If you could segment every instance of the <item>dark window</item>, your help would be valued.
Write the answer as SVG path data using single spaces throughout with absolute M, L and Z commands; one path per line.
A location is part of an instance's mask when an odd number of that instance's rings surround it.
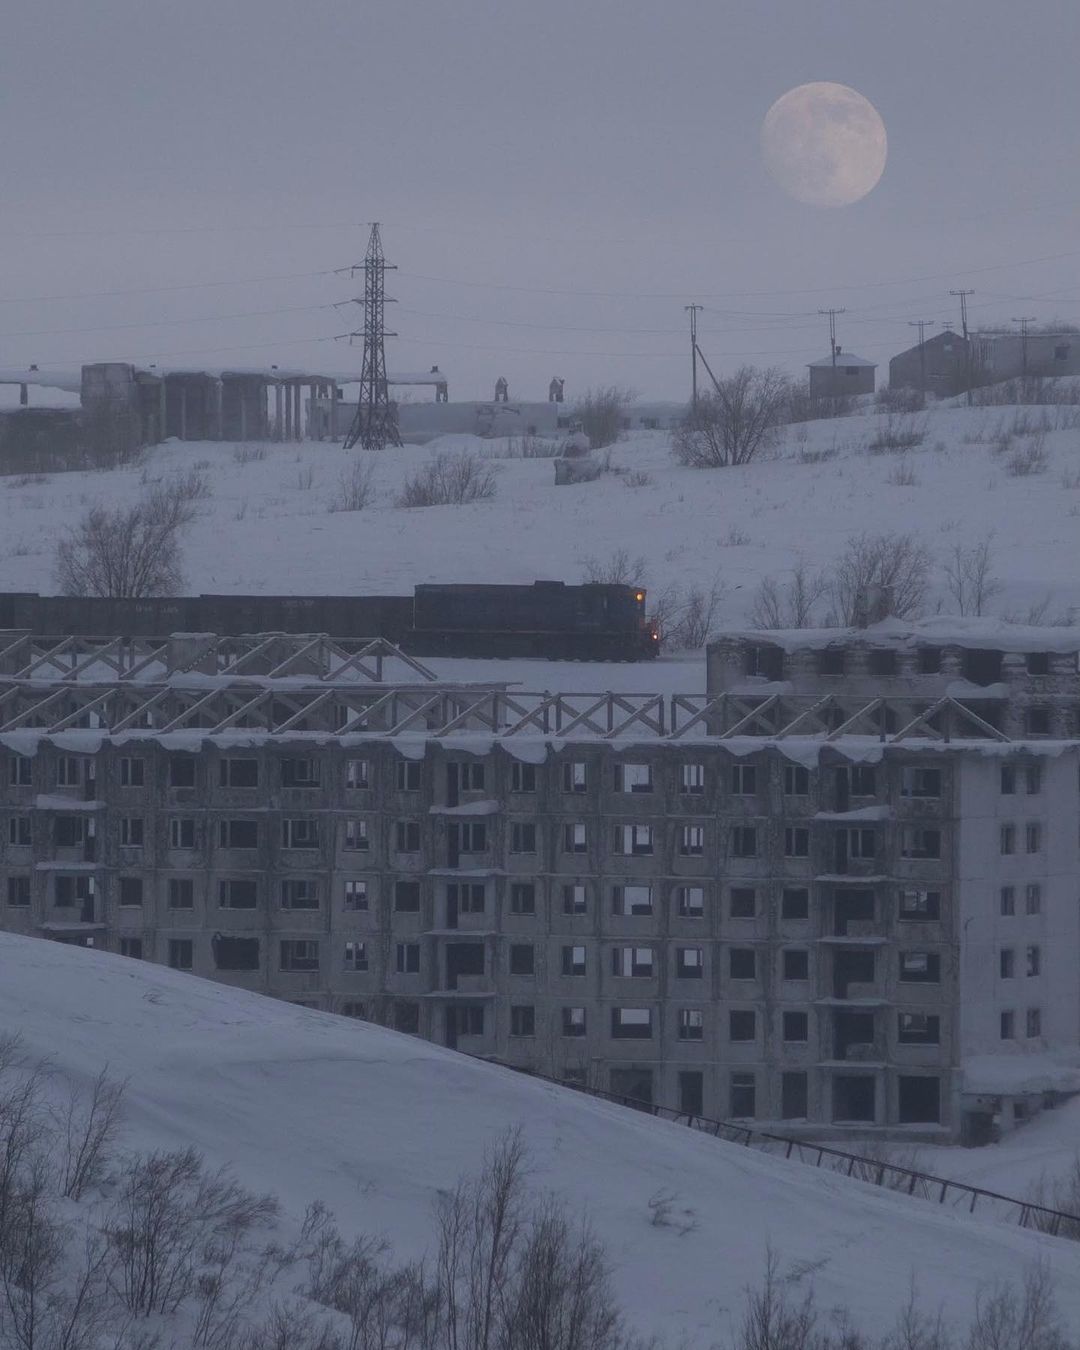
M 919 982 L 936 983 L 940 981 L 940 954 L 925 952 L 901 952 L 899 959 L 899 979 L 903 982 Z
M 1025 889 L 1025 903 L 1026 913 L 1030 915 L 1041 913 L 1041 903 L 1042 895 L 1040 883 L 1029 883 Z
M 517 854 L 535 854 L 537 850 L 537 827 L 535 823 L 529 822 L 511 822 L 511 835 L 510 852 Z
M 7 878 L 7 905 L 14 907 L 24 907 L 29 905 L 31 894 L 30 877 L 26 875 L 12 875 Z
M 611 1038 L 622 1039 L 649 1039 L 652 1035 L 652 1012 L 649 1008 L 615 1007 L 611 1009 Z
M 1012 948 L 1002 948 L 999 953 L 999 976 L 1004 979 L 1012 978 L 1015 973 L 1015 954 Z
M 342 1015 L 362 1020 L 366 1018 L 366 1006 L 362 1001 L 346 1000 L 341 1005 L 341 1011 Z
M 281 775 L 282 787 L 290 789 L 304 789 L 317 788 L 320 783 L 320 767 L 318 761 L 312 758 L 296 756 L 282 758 L 281 765 Z
M 734 795 L 756 795 L 757 787 L 757 770 L 755 765 L 735 763 L 732 767 L 731 784 L 731 790 Z
M 729 901 L 729 910 L 731 918 L 754 918 L 756 914 L 756 892 L 753 888 L 733 887 L 730 892 Z
M 902 856 L 915 859 L 938 859 L 941 855 L 941 833 L 939 829 L 920 827 L 905 827 L 902 832 L 901 849 Z
M 396 787 L 399 792 L 420 791 L 422 765 L 420 761 L 399 759 L 396 764 Z
M 236 909 L 253 909 L 257 906 L 258 891 L 256 879 L 250 878 L 224 878 L 219 883 L 219 903 L 221 907 Z
M 121 847 L 140 848 L 144 846 L 145 828 L 144 819 L 140 817 L 120 817 L 120 842 Z
M 343 906 L 345 910 L 351 912 L 366 911 L 369 907 L 369 884 L 366 878 L 349 878 L 344 881 L 343 894 Z
M 419 1004 L 406 1000 L 396 1000 L 393 1009 L 393 1025 L 395 1030 L 408 1034 L 419 1034 L 420 1014 Z
M 510 1035 L 514 1037 L 531 1037 L 535 1035 L 535 1008 L 531 1005 L 512 1005 L 510 1012 Z
M 798 1043 L 808 1041 L 808 1034 L 809 1022 L 808 1013 L 804 1011 L 784 1011 L 782 1019 L 782 1029 L 783 1041 Z
M 785 827 L 785 856 L 803 858 L 808 857 L 810 852 L 810 833 L 807 827 Z
M 797 796 L 805 796 L 809 794 L 810 788 L 810 774 L 808 769 L 804 766 L 787 763 L 784 767 L 784 791 L 786 795 Z
M 732 830 L 732 856 L 743 858 L 757 857 L 757 831 L 755 827 L 749 826 L 735 826 Z
M 851 765 L 849 771 L 850 795 L 857 797 L 872 797 L 876 795 L 876 772 L 873 766 L 861 765 Z
M 567 853 L 586 853 L 588 849 L 588 839 L 587 828 L 584 823 L 573 823 L 563 825 L 563 851 Z
M 586 970 L 586 948 L 582 945 L 568 945 L 562 947 L 562 975 L 575 976 L 584 975 Z
M 193 939 L 170 939 L 168 943 L 168 965 L 173 969 L 189 971 L 193 969 Z
M 250 758 L 229 758 L 219 761 L 219 782 L 222 787 L 235 788 L 254 788 L 258 786 L 258 760 Z
M 731 979 L 756 979 L 756 951 L 752 948 L 730 948 L 729 953 L 729 973 Z
M 588 790 L 588 779 L 587 764 L 581 761 L 565 762 L 562 767 L 562 784 L 564 792 L 582 793 Z
M 804 981 L 809 979 L 809 952 L 804 949 L 787 949 L 783 951 L 782 959 L 783 979 L 790 981 Z
M 805 1119 L 808 1115 L 808 1075 L 804 1072 L 784 1072 L 781 1076 L 781 1119 Z
M 536 765 L 514 761 L 511 766 L 511 790 L 516 793 L 534 793 L 536 789 Z
M 194 755 L 169 755 L 169 787 L 194 787 Z
M 241 849 L 254 849 L 258 847 L 258 822 L 249 820 L 222 819 L 219 823 L 219 843 L 222 848 Z
M 535 883 L 512 883 L 510 893 L 510 905 L 511 913 L 519 915 L 535 915 L 536 906 Z
M 320 906 L 318 883 L 314 878 L 297 878 L 283 880 L 281 884 L 281 908 L 292 910 L 317 910 Z
M 1031 707 L 1026 710 L 1025 721 L 1025 732 L 1029 735 L 1050 735 L 1050 709 L 1046 707 Z
M 940 892 L 935 890 L 905 889 L 900 892 L 898 917 L 902 920 L 917 921 L 936 921 L 940 919 Z
M 588 900 L 586 887 L 582 884 L 572 884 L 563 886 L 563 913 L 570 915 L 585 915 L 588 911 Z
M 1041 768 L 1038 764 L 1026 765 L 1025 772 L 1025 788 L 1027 795 L 1036 795 L 1040 793 L 1042 781 Z
M 509 951 L 509 973 L 513 975 L 532 976 L 535 972 L 535 950 L 533 944 L 511 944 Z
M 124 906 L 141 906 L 143 902 L 143 880 L 138 877 L 120 877 L 119 882 L 119 905 Z
M 704 909 L 704 888 L 699 886 L 679 886 L 677 890 L 677 912 L 680 917 L 699 917 L 703 915 Z
M 174 817 L 169 820 L 170 838 L 170 847 L 174 849 L 190 850 L 195 848 L 195 819 L 188 817 Z
M 32 839 L 31 819 L 29 815 L 14 815 L 9 818 L 8 836 L 10 845 L 14 847 L 26 847 L 31 845 Z M 57 844 L 61 844 L 61 839 L 70 834 L 72 844 L 80 843 L 84 836 L 83 822 L 77 818 L 66 818 L 62 817 L 57 820 L 56 827 Z
M 9 762 L 9 775 L 10 783 L 14 786 L 31 786 L 33 781 L 32 773 L 33 761 L 29 756 L 14 753 Z
M 940 1016 L 923 1013 L 910 1013 L 900 1012 L 898 1016 L 898 1042 L 902 1044 L 938 1044 L 940 1040 Z
M 1013 795 L 1016 791 L 1016 773 L 1015 766 L 1010 764 L 1003 764 L 1000 768 L 1000 791 L 1002 795 Z
M 683 1008 L 678 1011 L 678 1040 L 702 1040 L 704 1029 L 704 1015 L 702 1009 L 690 1008 Z
M 369 825 L 367 819 L 351 818 L 344 822 L 345 833 L 344 838 L 344 851 L 368 851 L 370 847 Z
M 282 820 L 281 842 L 284 849 L 308 850 L 319 848 L 319 823 L 316 818 L 302 817 Z
M 260 965 L 259 939 L 224 935 L 219 933 L 210 940 L 216 969 L 226 971 L 239 971 L 258 970 Z
M 741 1042 L 754 1041 L 756 1034 L 756 1013 L 752 1010 L 731 1010 L 729 1014 L 729 1039 L 734 1042 Z
M 285 938 L 281 945 L 281 971 L 317 971 L 319 967 L 319 944 L 309 938 Z
M 396 943 L 395 966 L 397 973 L 410 974 L 420 973 L 420 947 L 418 943 Z
M 844 674 L 845 667 L 846 649 L 836 645 L 823 648 L 818 655 L 818 671 L 820 675 L 837 676 Z
M 142 959 L 143 953 L 143 948 L 142 939 L 138 937 L 121 937 L 119 941 L 119 955 L 135 959 Z
M 185 910 L 194 909 L 194 883 L 192 878 L 169 878 L 167 885 L 167 904 L 169 909 Z
M 999 1024 L 999 1035 L 1001 1040 L 1010 1040 L 1015 1038 L 1015 1013 L 1011 1010 L 1003 1010 L 1000 1015 Z
M 461 791 L 483 791 L 485 783 L 485 768 L 484 763 L 474 760 L 459 761 L 454 764 L 448 765 L 448 770 L 457 767 L 459 787 Z
M 680 793 L 696 795 L 703 793 L 705 788 L 705 775 L 704 766 L 699 763 L 683 763 L 680 768 Z
M 420 883 L 416 881 L 397 881 L 394 885 L 394 911 L 399 912 L 420 912 Z
M 781 904 L 781 918 L 787 920 L 806 920 L 809 916 L 809 890 L 805 888 L 785 888 L 782 893 Z
M 940 1082 L 936 1077 L 899 1075 L 898 1080 L 898 1122 L 902 1124 L 909 1123 L 940 1123 Z
M 346 971 L 365 972 L 369 969 L 369 960 L 366 942 L 352 940 L 345 942 L 343 955 L 344 959 L 344 967 Z
M 1013 916 L 1015 913 L 1015 890 L 1013 886 L 1004 886 L 1000 888 L 999 899 L 999 908 L 1001 916 Z
M 1026 1009 L 1026 1037 L 1030 1039 L 1041 1037 L 1041 1011 L 1038 1007 Z
M 456 898 L 458 912 L 462 914 L 482 914 L 486 912 L 486 893 L 485 886 L 480 883 L 468 883 L 470 884 L 451 885 L 447 887 L 447 898 L 452 901 Z
M 368 788 L 370 784 L 369 764 L 367 760 L 351 758 L 346 760 L 345 787 L 350 790 L 360 790 Z
M 1025 848 L 1027 853 L 1031 854 L 1039 852 L 1041 847 L 1041 826 L 1037 823 L 1032 822 L 1025 825 Z
M 676 976 L 685 979 L 703 979 L 704 967 L 704 956 L 703 949 L 699 947 L 679 947 L 676 953 Z
M 895 676 L 897 668 L 897 662 L 896 651 L 889 649 L 872 649 L 869 654 L 869 670 L 874 677 L 884 678 Z
M 901 795 L 917 798 L 940 798 L 942 783 L 941 769 L 918 766 L 903 766 L 901 777 Z
M 1048 675 L 1050 671 L 1049 652 L 1031 652 L 1026 654 L 1026 667 L 1028 675 L 1041 676 Z
M 586 1009 L 582 1007 L 564 1007 L 562 1011 L 562 1035 L 568 1037 L 584 1037 L 586 1033 Z
M 420 822 L 413 820 L 398 820 L 395 824 L 395 841 L 396 851 L 400 853 L 420 853 Z
M 730 1084 L 730 1115 L 737 1119 L 752 1119 L 756 1117 L 756 1089 L 755 1078 L 752 1073 L 731 1073 Z
M 692 1070 L 679 1071 L 678 1080 L 679 1108 L 680 1113 L 692 1116 L 699 1116 L 703 1114 L 704 1104 L 703 1081 L 702 1071 Z
M 125 757 L 120 759 L 120 785 L 126 787 L 143 787 L 145 783 L 145 760 L 140 757 Z
M 918 647 L 918 669 L 921 674 L 939 673 L 941 669 L 941 648 L 931 647 Z

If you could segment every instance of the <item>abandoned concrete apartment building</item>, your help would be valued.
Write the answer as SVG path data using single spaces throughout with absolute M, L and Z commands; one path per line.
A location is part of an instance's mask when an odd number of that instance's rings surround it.
M 731 635 L 709 648 L 707 692 L 688 696 L 527 694 L 496 685 L 449 684 L 381 644 L 352 656 L 323 639 L 177 637 L 156 643 L 70 640 L 51 647 L 21 633 L 0 634 L 0 903 L 4 928 L 105 948 L 318 1008 L 386 1023 L 459 1049 L 705 1115 L 787 1122 L 787 1127 L 985 1137 L 995 1114 L 1025 1111 L 1043 1092 L 1030 1086 L 1080 1045 L 1080 684 L 1077 633 L 939 620 L 907 625 L 891 620 L 864 630 Z

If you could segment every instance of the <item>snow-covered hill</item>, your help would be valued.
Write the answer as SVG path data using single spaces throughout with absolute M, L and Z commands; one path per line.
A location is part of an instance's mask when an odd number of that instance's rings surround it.
M 732 1145 L 476 1061 L 383 1029 L 295 1007 L 124 958 L 0 933 L 0 1029 L 19 1032 L 29 1053 L 48 1058 L 61 1078 L 85 1085 L 104 1067 L 126 1078 L 126 1144 L 142 1149 L 195 1145 L 213 1164 L 231 1163 L 242 1182 L 278 1193 L 292 1222 L 317 1197 L 333 1207 L 345 1230 L 386 1234 L 401 1254 L 418 1254 L 431 1243 L 430 1210 L 437 1193 L 480 1164 L 484 1150 L 510 1126 L 521 1125 L 531 1157 L 531 1182 L 587 1209 L 615 1265 L 617 1292 L 634 1322 L 672 1344 L 706 1346 L 723 1339 L 741 1308 L 744 1289 L 760 1279 L 766 1243 L 776 1248 L 785 1277 L 812 1271 L 822 1307 L 849 1306 L 858 1320 L 879 1331 L 907 1298 L 912 1278 L 924 1302 L 965 1321 L 977 1289 L 995 1281 L 1014 1280 L 1038 1257 L 1048 1263 L 1068 1326 L 1080 1329 L 1080 1254 L 1074 1244 L 960 1214 Z M 659 1191 L 669 1192 L 694 1221 L 687 1234 L 650 1222 L 649 1199 Z
M 261 460 L 224 443 L 169 443 L 150 451 L 142 467 L 105 473 L 56 474 L 44 483 L 0 478 L 0 590 L 51 590 L 56 537 L 94 502 L 131 502 L 151 480 L 202 461 L 212 495 L 186 542 L 187 582 L 194 591 L 295 593 L 406 592 L 416 583 L 435 580 L 528 582 L 539 577 L 581 581 L 587 558 L 605 561 L 618 549 L 645 560 L 644 581 L 655 595 L 670 585 L 724 586 L 715 621 L 742 625 L 761 577 L 784 578 L 801 558 L 813 569 L 830 566 L 854 533 L 913 531 L 942 565 L 949 549 L 991 537 L 992 571 L 1004 583 L 993 612 L 1023 614 L 1049 596 L 1048 618 L 1080 607 L 1080 428 L 1079 408 L 955 408 L 944 405 L 906 419 L 868 414 L 786 428 L 774 456 L 743 467 L 706 471 L 678 467 L 671 458 L 667 433 L 635 431 L 613 449 L 612 465 L 632 472 L 605 474 L 595 482 L 556 489 L 550 459 L 495 458 L 499 487 L 493 500 L 469 506 L 402 510 L 392 505 L 404 477 L 441 450 L 472 449 L 483 455 L 504 455 L 508 443 L 458 436 L 377 456 L 374 504 L 361 513 L 328 511 L 343 467 L 354 457 L 333 444 L 270 445 Z M 884 432 L 922 434 L 921 444 L 907 451 L 872 451 L 867 447 Z M 1012 473 L 1010 465 L 1038 443 L 1045 461 L 1032 472 Z M 938 571 L 936 600 L 952 611 Z

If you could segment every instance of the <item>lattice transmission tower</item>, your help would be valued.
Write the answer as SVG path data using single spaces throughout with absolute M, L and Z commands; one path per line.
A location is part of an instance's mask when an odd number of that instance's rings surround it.
M 401 446 L 396 407 L 389 398 L 384 349 L 384 338 L 397 336 L 385 330 L 384 308 L 388 300 L 385 294 L 385 271 L 396 269 L 385 261 L 378 222 L 372 224 L 363 267 L 365 282 L 362 304 L 364 309 L 363 354 L 357 411 L 344 443 L 346 450 L 360 444 L 364 450 L 382 450 L 388 445 Z

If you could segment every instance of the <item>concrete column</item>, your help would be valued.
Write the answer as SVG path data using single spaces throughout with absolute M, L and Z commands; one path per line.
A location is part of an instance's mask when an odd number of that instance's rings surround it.
M 246 391 L 243 386 L 238 386 L 239 420 L 239 428 L 240 440 L 243 442 L 248 439 L 247 428 L 247 402 Z
M 28 406 L 28 386 L 25 382 L 19 385 L 19 402 L 22 407 Z
M 282 388 L 279 382 L 274 385 L 275 411 L 275 438 L 280 442 L 283 438 L 283 431 L 282 418 L 283 414 L 282 403 Z
M 167 412 L 166 391 L 166 387 L 164 379 L 159 380 L 159 426 L 158 441 L 163 443 L 167 434 L 167 423 L 166 418 Z
M 219 379 L 214 383 L 214 418 L 215 438 L 220 441 L 223 439 L 223 381 Z
M 180 402 L 180 440 L 187 440 L 187 400 L 186 385 L 182 380 L 179 382 Z
M 331 440 L 336 440 L 338 436 L 338 387 L 335 380 L 330 387 L 330 409 L 329 432 Z
M 293 403 L 291 386 L 287 385 L 283 387 L 284 411 L 285 420 L 284 425 L 284 441 L 290 441 L 293 439 L 293 432 L 292 428 L 293 416 Z
M 293 385 L 294 413 L 294 436 L 297 441 L 303 440 L 303 429 L 302 406 L 303 386 L 299 380 Z

